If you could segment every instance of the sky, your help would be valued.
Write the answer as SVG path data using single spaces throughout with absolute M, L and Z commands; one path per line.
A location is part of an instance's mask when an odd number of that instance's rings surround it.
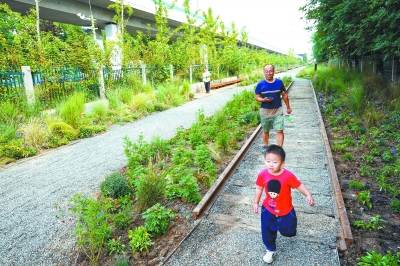
M 304 29 L 307 25 L 305 21 L 300 19 L 303 13 L 297 9 L 308 2 L 305 0 L 242 0 L 238 1 L 230 0 L 191 0 L 190 4 L 192 13 L 197 9 L 206 11 L 210 6 L 215 16 L 219 16 L 226 26 L 230 26 L 233 21 L 238 29 L 245 28 L 251 38 L 262 42 L 279 49 L 287 53 L 293 47 L 296 54 L 302 54 L 306 52 L 309 56 L 312 52 L 312 44 L 310 40 L 311 33 Z M 177 5 L 182 6 L 183 0 L 178 0 Z

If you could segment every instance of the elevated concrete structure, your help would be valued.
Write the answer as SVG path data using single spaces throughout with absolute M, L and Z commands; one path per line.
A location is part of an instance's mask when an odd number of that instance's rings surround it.
M 105 29 L 107 25 L 114 24 L 113 18 L 115 14 L 114 10 L 108 9 L 108 6 L 116 2 L 109 0 L 65 0 L 61 1 L 57 0 L 44 0 L 39 2 L 39 12 L 40 18 L 45 20 L 83 26 L 91 27 L 91 21 L 81 19 L 77 14 L 81 13 L 88 17 L 93 16 L 96 20 L 96 24 L 98 29 L 97 36 L 100 32 L 98 30 Z M 149 24 L 151 33 L 154 37 L 156 33 L 154 14 L 155 10 L 155 5 L 152 0 L 145 0 L 135 1 L 125 0 L 125 3 L 130 5 L 134 11 L 133 15 L 130 17 L 126 27 L 127 32 L 134 34 L 138 31 L 147 32 Z M 18 12 L 24 15 L 32 8 L 35 8 L 35 0 L 3 0 L 2 2 L 8 4 L 13 11 Z M 169 26 L 173 29 L 179 26 L 182 22 L 186 22 L 186 15 L 183 8 L 177 6 L 170 10 L 168 20 Z M 286 52 L 265 43 L 250 36 L 247 44 L 252 45 L 259 49 L 265 49 L 271 53 L 286 54 Z M 168 1 L 163 3 L 169 5 Z M 201 16 L 196 17 L 201 20 Z

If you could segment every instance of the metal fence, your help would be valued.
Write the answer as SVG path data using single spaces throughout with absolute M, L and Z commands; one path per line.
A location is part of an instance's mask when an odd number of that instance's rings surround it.
M 45 71 L 38 70 L 32 72 L 32 78 L 35 90 L 35 95 L 41 106 L 45 109 L 55 107 L 55 105 L 65 99 L 76 91 L 80 91 L 84 92 L 88 100 L 99 98 L 99 90 L 98 77 L 95 70 L 90 69 L 88 70 L 65 67 L 56 69 L 52 69 Z
M 25 95 L 24 86 L 24 82 L 22 72 L 0 72 L 0 102 L 5 101 L 9 101 L 13 102 L 20 101 Z

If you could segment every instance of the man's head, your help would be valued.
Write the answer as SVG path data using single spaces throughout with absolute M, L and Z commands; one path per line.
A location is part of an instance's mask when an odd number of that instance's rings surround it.
M 274 77 L 274 66 L 270 64 L 267 64 L 264 68 L 264 75 L 267 81 L 273 81 Z

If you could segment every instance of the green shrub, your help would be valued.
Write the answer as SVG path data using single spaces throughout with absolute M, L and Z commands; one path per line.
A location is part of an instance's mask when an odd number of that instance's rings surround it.
M 349 189 L 355 189 L 360 190 L 364 189 L 364 184 L 363 186 L 362 182 L 354 180 L 351 180 L 349 184 Z
M 106 195 L 110 196 L 115 199 L 129 195 L 131 192 L 128 181 L 127 180 L 123 175 L 118 172 L 114 172 L 107 176 L 103 182 L 101 183 L 100 188 L 103 194 Z
M 113 219 L 115 228 L 121 230 L 128 228 L 132 222 L 132 220 L 130 216 L 130 213 L 128 208 L 124 208 L 123 210 L 116 214 L 115 214 Z
M 392 209 L 393 213 L 400 213 L 400 200 L 394 199 L 390 202 L 390 208 Z
M 130 230 L 129 229 L 128 236 L 129 240 L 130 238 L 130 245 L 132 252 L 138 251 L 142 252 L 144 250 L 149 251 L 149 247 L 150 247 L 155 244 L 151 240 L 150 235 L 147 231 L 146 227 L 142 226 L 138 226 L 134 231 Z
M 144 225 L 150 233 L 151 233 L 155 236 L 166 234 L 166 231 L 169 224 L 171 220 L 177 217 L 177 214 L 175 213 L 170 209 L 168 209 L 163 206 L 159 203 L 158 203 L 153 206 L 145 211 L 142 215 L 142 217 L 145 221 Z
M 94 132 L 93 133 L 93 129 L 92 127 L 87 125 L 82 125 L 84 126 L 79 127 L 78 137 L 81 138 L 88 138 L 92 136 Z
M 397 252 L 395 257 L 391 251 L 388 251 L 386 255 L 383 255 L 372 250 L 372 252 L 371 253 L 367 252 L 366 255 L 360 258 L 357 258 L 359 266 L 388 266 L 394 266 L 398 265 L 399 262 L 400 264 L 400 252 Z

